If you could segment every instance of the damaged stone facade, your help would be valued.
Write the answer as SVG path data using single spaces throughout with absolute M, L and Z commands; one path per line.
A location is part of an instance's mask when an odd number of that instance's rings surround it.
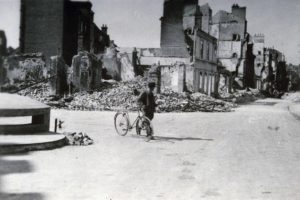
M 288 82 L 287 78 L 287 68 L 284 55 L 282 52 L 273 48 L 264 48 L 264 66 L 262 70 L 262 91 L 266 92 L 267 94 L 272 96 L 273 95 L 275 90 L 280 91 L 286 91 L 287 89 Z
M 107 26 L 101 31 L 94 23 L 94 13 L 92 10 L 92 5 L 90 2 L 86 2 L 63 0 L 21 0 L 21 11 L 20 34 L 20 47 L 21 53 L 29 53 L 42 52 L 45 56 L 47 64 L 49 62 L 51 56 L 61 55 L 67 64 L 71 66 L 72 58 L 79 51 L 87 51 L 95 54 L 100 53 L 104 50 L 104 46 L 108 46 L 109 41 L 109 37 L 107 34 Z
M 247 29 L 246 11 L 246 7 L 241 7 L 236 4 L 235 3 L 232 7 L 231 13 L 222 10 L 217 12 L 213 17 L 211 27 L 210 34 L 217 38 L 218 42 L 218 49 L 217 53 L 218 63 L 223 70 L 221 71 L 221 75 L 226 79 L 225 83 L 227 84 L 228 92 L 232 92 L 233 83 L 235 82 L 236 87 L 243 87 L 243 82 L 245 66 L 246 55 L 248 38 Z
M 262 89 L 262 72 L 264 65 L 264 58 L 265 36 L 262 34 L 255 34 L 253 37 L 253 53 L 255 56 L 255 61 L 254 66 L 255 76 L 256 88 L 260 90 Z
M 194 69 L 194 91 L 198 92 L 202 92 L 206 94 L 216 96 L 217 94 L 218 77 L 216 52 L 217 50 L 217 40 L 213 37 L 206 33 L 200 30 L 197 30 L 195 40 Z
M 180 92 L 187 91 L 196 92 L 200 91 L 209 95 L 217 95 L 217 78 L 218 74 L 217 69 L 216 51 L 217 47 L 217 40 L 207 33 L 209 29 L 208 25 L 210 19 L 211 9 L 206 7 L 202 9 L 206 11 L 203 19 L 203 15 L 201 12 L 201 8 L 198 4 L 198 0 L 166 0 L 164 3 L 163 17 L 161 19 L 161 48 L 140 49 L 140 66 L 148 67 L 154 65 L 160 66 L 161 78 L 161 89 L 170 88 L 175 91 Z M 201 30 L 203 22 L 202 19 L 206 25 L 205 31 Z
M 71 73 L 69 82 L 72 88 L 72 92 L 77 91 L 88 91 L 97 89 L 100 85 L 101 81 L 102 66 L 102 62 L 94 55 L 88 52 L 79 52 L 78 55 L 74 56 L 72 60 Z

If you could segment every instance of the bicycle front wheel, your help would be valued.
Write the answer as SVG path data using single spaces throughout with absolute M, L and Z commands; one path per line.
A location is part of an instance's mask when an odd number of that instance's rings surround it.
M 127 113 L 124 112 L 120 113 L 119 112 L 115 114 L 114 121 L 115 129 L 116 131 L 119 135 L 124 136 L 126 135 L 129 129 L 129 122 Z

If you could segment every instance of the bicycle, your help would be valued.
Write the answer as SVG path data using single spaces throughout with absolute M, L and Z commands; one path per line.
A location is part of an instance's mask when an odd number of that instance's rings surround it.
M 131 125 L 130 121 L 129 114 L 127 110 L 117 112 L 114 117 L 114 123 L 116 131 L 119 135 L 124 136 L 131 130 L 132 130 L 135 126 L 137 135 L 141 135 L 141 132 L 144 131 L 149 135 L 149 134 L 152 135 L 153 134 L 153 130 L 151 122 L 147 117 L 143 115 L 141 109 L 138 109 L 138 115 L 137 117 Z

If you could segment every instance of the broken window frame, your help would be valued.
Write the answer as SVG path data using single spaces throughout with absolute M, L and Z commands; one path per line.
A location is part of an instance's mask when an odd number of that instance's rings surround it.
M 235 33 L 233 34 L 232 35 L 232 41 L 240 41 L 241 39 L 241 38 L 240 34 Z

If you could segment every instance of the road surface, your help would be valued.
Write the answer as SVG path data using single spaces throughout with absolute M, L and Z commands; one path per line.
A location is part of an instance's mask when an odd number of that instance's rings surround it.
M 51 119 L 59 118 L 65 121 L 63 131 L 81 131 L 86 133 L 95 141 L 94 145 L 88 146 L 68 146 L 57 150 L 35 152 L 19 155 L 1 157 L 0 176 L 0 199 L 73 200 L 111 200 L 161 200 L 191 200 L 195 199 L 240 200 L 254 199 L 289 200 L 300 199 L 300 124 L 298 119 L 289 112 L 288 104 L 284 100 L 266 99 L 251 105 L 244 105 L 229 113 L 188 113 L 156 114 L 154 121 L 156 140 L 147 142 L 140 138 L 136 137 L 134 130 L 124 137 L 116 135 L 113 125 L 114 112 L 88 112 L 53 110 Z

